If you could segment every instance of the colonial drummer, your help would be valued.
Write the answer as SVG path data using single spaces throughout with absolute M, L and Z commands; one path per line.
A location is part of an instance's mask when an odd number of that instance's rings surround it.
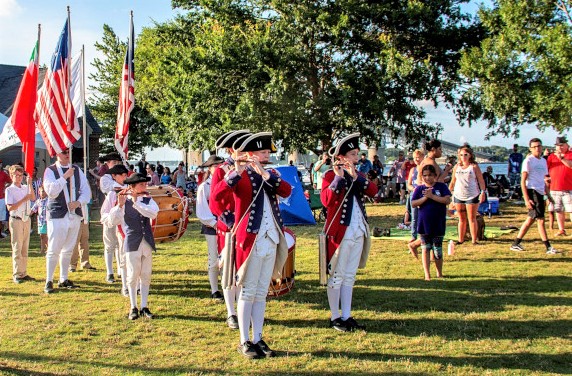
M 263 166 L 269 162 L 270 153 L 276 151 L 269 131 L 246 136 L 240 145 L 234 144 L 236 151 L 246 152 L 248 156 L 238 157 L 235 161 L 235 169 L 225 176 L 226 190 L 234 193 L 235 206 L 236 250 L 235 260 L 237 273 L 237 285 L 242 287 L 238 303 L 238 317 L 240 336 L 239 352 L 247 358 L 273 357 L 274 352 L 262 338 L 262 333 L 268 290 L 272 275 L 277 278 L 287 258 L 288 248 L 285 240 L 277 196 L 286 197 L 290 195 L 292 188 L 286 181 L 282 180 L 276 170 L 265 170 Z M 225 190 L 220 190 L 217 195 L 224 198 Z M 252 324 L 252 342 L 250 335 L 251 322 Z
M 368 180 L 364 174 L 357 172 L 356 168 L 359 158 L 359 133 L 354 133 L 340 140 L 335 147 L 330 149 L 329 154 L 336 159 L 332 170 L 328 170 L 324 175 L 321 196 L 321 201 L 328 211 L 325 226 L 327 238 L 327 261 L 329 277 L 327 285 L 327 293 L 329 305 L 331 312 L 330 327 L 340 331 L 352 331 L 356 329 L 366 329 L 363 325 L 358 324 L 355 319 L 351 317 L 352 295 L 357 269 L 365 267 L 371 245 L 365 207 L 365 196 L 374 197 L 377 192 L 377 186 Z

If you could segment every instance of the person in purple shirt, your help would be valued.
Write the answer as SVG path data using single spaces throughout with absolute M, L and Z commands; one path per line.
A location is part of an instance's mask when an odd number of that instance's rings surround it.
M 416 187 L 412 195 L 411 202 L 412 207 L 419 207 L 417 222 L 417 231 L 421 239 L 422 255 L 422 261 L 426 281 L 430 281 L 430 259 L 431 251 L 433 252 L 438 279 L 443 277 L 442 269 L 443 265 L 443 260 L 442 243 L 446 228 L 446 217 L 447 207 L 451 201 L 451 192 L 445 183 L 437 182 L 437 174 L 433 165 L 426 165 L 421 169 L 422 179 L 422 184 Z

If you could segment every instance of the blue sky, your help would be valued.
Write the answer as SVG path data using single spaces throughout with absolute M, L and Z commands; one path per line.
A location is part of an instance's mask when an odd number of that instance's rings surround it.
M 27 65 L 37 34 L 37 23 L 42 24 L 40 64 L 48 64 L 67 15 L 66 6 L 70 5 L 72 30 L 73 52 L 74 56 L 85 44 L 86 54 L 86 71 L 91 69 L 89 63 L 97 55 L 93 44 L 101 39 L 104 22 L 112 27 L 118 37 L 127 40 L 130 10 L 134 11 L 134 23 L 136 35 L 144 26 L 151 26 L 154 21 L 162 22 L 172 18 L 175 14 L 169 0 L 48 0 L 0 0 L 0 64 Z M 533 126 L 522 126 L 520 139 L 495 137 L 489 141 L 484 141 L 485 128 L 483 124 L 468 128 L 459 126 L 450 111 L 441 106 L 436 110 L 429 102 L 423 105 L 428 113 L 427 119 L 432 122 L 439 122 L 444 126 L 443 139 L 456 143 L 467 141 L 474 145 L 503 145 L 509 147 L 515 142 L 525 145 L 530 138 L 540 136 L 547 145 L 552 145 L 557 134 L 553 131 L 541 133 Z M 162 148 L 148 154 L 150 160 L 180 159 L 180 152 Z

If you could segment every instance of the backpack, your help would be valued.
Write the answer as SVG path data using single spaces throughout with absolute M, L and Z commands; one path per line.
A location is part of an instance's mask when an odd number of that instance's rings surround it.
M 477 223 L 477 234 L 476 239 L 479 241 L 486 240 L 485 233 L 485 226 L 486 228 L 484 217 L 478 214 L 477 215 L 476 219 Z M 469 226 L 469 222 L 467 221 L 466 229 L 465 240 L 471 240 L 471 238 Z

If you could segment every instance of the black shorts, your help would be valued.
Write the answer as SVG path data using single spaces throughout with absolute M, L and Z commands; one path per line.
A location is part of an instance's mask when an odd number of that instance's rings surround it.
M 544 219 L 545 207 L 545 203 L 544 196 L 533 189 L 527 189 L 528 195 L 530 200 L 534 201 L 533 209 L 528 211 L 528 217 L 535 219 Z
M 479 195 L 469 200 L 461 200 L 455 197 L 453 197 L 453 200 L 455 204 L 479 204 L 480 202 L 480 197 Z
M 402 182 L 400 183 L 396 183 L 396 190 L 398 191 L 402 190 L 406 190 L 406 186 L 407 184 L 406 182 Z

